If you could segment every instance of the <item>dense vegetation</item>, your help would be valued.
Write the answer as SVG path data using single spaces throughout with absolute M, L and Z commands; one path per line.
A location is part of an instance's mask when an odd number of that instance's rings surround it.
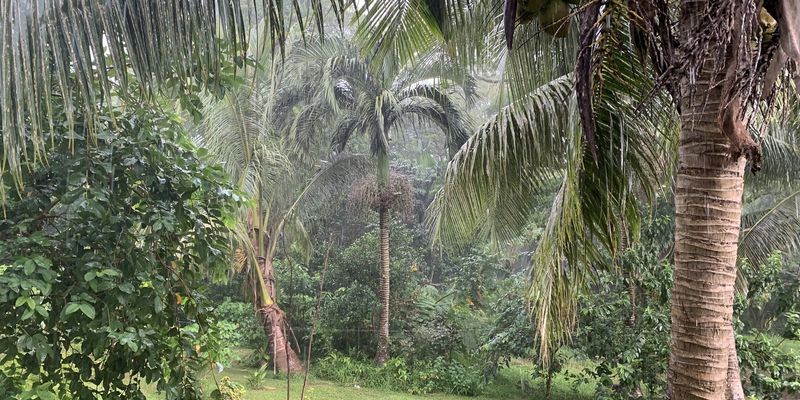
M 132 399 L 358 398 L 357 389 L 374 396 L 462 398 L 787 399 L 800 394 L 800 101 L 800 3 L 785 1 L 686 0 L 682 1 L 529 0 L 324 2 L 121 0 L 8 0 L 0 3 L 0 150 L 0 397 L 18 399 Z

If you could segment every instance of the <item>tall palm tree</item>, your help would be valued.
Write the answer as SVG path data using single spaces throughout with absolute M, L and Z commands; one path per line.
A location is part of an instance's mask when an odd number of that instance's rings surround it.
M 278 303 L 277 290 L 277 278 L 273 264 L 282 238 L 287 238 L 306 245 L 300 247 L 310 251 L 303 223 L 311 212 L 339 193 L 338 189 L 364 174 L 369 164 L 367 158 L 353 155 L 339 157 L 330 161 L 321 161 L 307 154 L 301 158 L 283 137 L 284 132 L 293 121 L 292 109 L 305 101 L 303 97 L 289 91 L 277 92 L 273 83 L 281 79 L 280 70 L 269 76 L 257 73 L 250 86 L 243 86 L 229 92 L 219 101 L 209 100 L 204 108 L 204 119 L 193 130 L 194 139 L 209 150 L 211 156 L 223 165 L 239 188 L 256 202 L 242 209 L 237 230 L 242 238 L 239 244 L 243 256 L 241 264 L 248 277 L 246 282 L 253 301 L 254 309 L 269 340 L 268 346 L 277 369 L 286 372 L 299 372 L 303 366 L 289 338 L 290 328 L 286 321 L 286 315 Z M 308 158 L 315 160 L 312 166 L 301 161 Z
M 467 99 L 457 97 L 461 91 L 455 91 L 455 85 L 445 86 L 440 80 L 427 78 L 435 71 L 426 68 L 404 69 L 393 72 L 391 67 L 377 66 L 362 57 L 358 49 L 346 39 L 326 38 L 324 43 L 312 44 L 298 51 L 296 57 L 289 57 L 289 63 L 302 67 L 303 82 L 312 82 L 318 94 L 317 101 L 308 108 L 319 114 L 323 111 L 335 116 L 332 144 L 336 152 L 344 152 L 355 135 L 363 135 L 369 143 L 369 150 L 376 163 L 375 177 L 378 201 L 376 205 L 379 219 L 380 300 L 381 307 L 375 363 L 382 364 L 389 358 L 389 301 L 390 287 L 389 228 L 391 209 L 395 196 L 390 169 L 390 143 L 394 135 L 403 135 L 403 129 L 420 123 L 434 125 L 444 133 L 447 147 L 452 153 L 463 143 L 470 131 L 469 121 L 462 108 Z M 301 126 L 293 135 L 301 138 L 304 134 Z
M 462 205 L 440 200 L 438 207 L 477 211 L 463 215 L 448 213 L 454 225 L 466 226 L 479 220 L 483 207 L 502 196 L 517 200 L 516 209 L 524 210 L 525 192 L 506 182 L 490 183 L 499 171 L 511 171 L 512 180 L 529 184 L 553 166 L 536 151 L 548 143 L 567 159 L 554 160 L 566 167 L 565 179 L 534 263 L 534 300 L 540 335 L 567 331 L 574 319 L 574 292 L 581 275 L 576 271 L 592 264 L 597 258 L 593 248 L 596 240 L 614 254 L 627 228 L 615 224 L 616 217 L 635 216 L 636 191 L 652 194 L 660 186 L 659 171 L 671 171 L 658 165 L 675 165 L 676 238 L 670 385 L 673 398 L 723 399 L 741 397 L 740 384 L 728 370 L 738 368 L 732 340 L 731 318 L 745 166 L 748 159 L 756 171 L 761 156 L 748 128 L 758 125 L 754 110 L 771 110 L 774 89 L 788 88 L 785 71 L 788 59 L 800 60 L 797 2 L 709 0 L 604 2 L 587 0 L 574 9 L 578 24 L 574 70 L 574 104 L 579 120 L 551 128 L 542 118 L 558 121 L 553 114 L 573 96 L 558 96 L 551 81 L 539 91 L 519 91 L 533 96 L 504 111 L 491 126 L 465 145 L 461 162 L 451 165 L 451 183 L 461 179 L 472 186 L 459 192 Z M 486 1 L 465 10 L 459 3 L 445 8 L 456 22 L 442 26 L 443 39 L 460 26 L 481 27 L 480 21 L 499 21 L 498 1 Z M 527 50 L 518 36 L 517 0 L 504 0 L 502 18 L 505 41 L 518 52 Z M 412 34 L 419 31 L 396 23 L 398 34 L 392 38 L 409 46 L 420 41 Z M 392 22 L 388 19 L 363 25 L 375 32 L 391 30 Z M 536 83 L 534 69 L 521 64 L 519 74 Z M 559 131 L 564 139 L 560 142 L 547 136 Z M 774 24 L 757 16 L 766 13 L 775 18 Z M 479 23 L 463 23 L 477 14 Z M 462 54 L 475 54 L 467 43 Z M 390 14 L 374 11 L 379 19 Z M 422 8 L 425 1 L 412 2 Z M 521 31 L 537 27 L 535 22 Z M 484 38 L 473 36 L 473 43 Z

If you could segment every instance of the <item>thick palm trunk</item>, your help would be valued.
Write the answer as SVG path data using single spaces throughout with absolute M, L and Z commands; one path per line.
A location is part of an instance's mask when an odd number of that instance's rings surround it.
M 265 333 L 269 341 L 268 347 L 273 358 L 273 362 L 277 370 L 281 372 L 295 373 L 303 371 L 303 367 L 297 354 L 288 339 L 286 333 L 288 329 L 285 318 L 285 314 L 276 302 L 276 296 L 274 272 L 272 261 L 262 257 L 258 257 L 258 263 L 261 273 L 260 275 L 268 296 L 260 294 L 256 296 L 257 312 Z
M 695 399 L 724 400 L 728 386 L 728 376 L 732 347 L 732 308 L 733 304 L 745 160 L 735 148 L 736 144 L 724 133 L 720 117 L 722 108 L 723 76 L 714 69 L 713 62 L 707 61 L 695 84 L 683 86 L 679 163 L 675 192 L 676 217 L 675 246 L 675 269 L 672 300 L 672 330 L 670 371 L 671 399 Z M 736 124 L 745 124 L 737 119 Z
M 387 207 L 381 206 L 379 210 L 379 224 L 380 284 L 380 291 L 379 293 L 381 309 L 379 323 L 378 344 L 375 361 L 379 366 L 383 364 L 389 359 L 389 307 L 390 285 L 389 235 L 389 211 Z

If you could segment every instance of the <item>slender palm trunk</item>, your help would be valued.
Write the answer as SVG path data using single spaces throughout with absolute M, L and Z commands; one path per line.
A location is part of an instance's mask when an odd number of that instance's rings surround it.
M 729 365 L 732 349 L 732 317 L 741 213 L 745 159 L 737 154 L 736 144 L 725 134 L 719 117 L 723 108 L 723 86 L 724 77 L 715 69 L 713 60 L 708 60 L 693 85 L 684 85 L 683 90 L 678 172 L 675 190 L 676 221 L 675 234 L 675 271 L 672 293 L 672 330 L 670 372 L 670 397 L 676 400 L 693 399 L 722 400 L 726 398 Z
M 285 334 L 285 314 L 277 304 L 276 293 L 276 281 L 270 249 L 267 247 L 265 237 L 258 228 L 253 227 L 250 232 L 250 239 L 256 253 L 257 273 L 251 277 L 254 296 L 253 300 L 255 312 L 269 341 L 268 346 L 275 368 L 282 372 L 293 373 L 303 371 L 302 364 L 287 338 Z M 250 226 L 256 223 L 251 217 Z
M 302 364 L 286 335 L 286 325 L 285 314 L 276 302 L 275 278 L 272 260 L 264 257 L 259 257 L 258 262 L 262 280 L 269 297 L 261 295 L 256 296 L 257 300 L 257 311 L 265 333 L 268 337 L 270 353 L 273 358 L 273 362 L 277 370 L 281 372 L 295 373 L 304 371 Z
M 379 222 L 380 284 L 380 290 L 379 295 L 381 308 L 379 324 L 378 346 L 376 354 L 375 361 L 379 366 L 383 364 L 389 359 L 389 306 L 390 284 L 389 236 L 389 216 L 390 212 L 387 207 L 381 206 L 379 210 Z

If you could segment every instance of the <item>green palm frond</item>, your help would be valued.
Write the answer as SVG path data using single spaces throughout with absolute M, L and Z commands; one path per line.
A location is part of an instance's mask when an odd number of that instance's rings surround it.
M 742 218 L 742 232 L 739 244 L 739 256 L 751 261 L 752 265 L 763 265 L 772 252 L 776 250 L 788 253 L 794 253 L 800 250 L 800 217 L 797 200 L 800 196 L 800 190 L 795 190 L 782 196 L 768 195 L 751 202 L 745 206 Z
M 528 201 L 537 184 L 558 176 L 560 170 L 566 166 L 566 148 L 565 131 L 575 110 L 570 110 L 573 83 L 570 75 L 565 75 L 539 88 L 526 98 L 505 108 L 466 142 L 452 159 L 447 168 L 443 187 L 437 194 L 429 210 L 429 222 L 435 243 L 459 246 L 468 243 L 476 233 L 500 242 L 512 239 L 528 221 L 527 214 L 531 207 Z
M 213 159 L 220 163 L 240 188 L 253 198 L 259 197 L 260 188 L 277 186 L 277 182 L 291 169 L 291 163 L 282 148 L 282 144 L 271 135 L 271 126 L 265 124 L 261 117 L 263 111 L 263 104 L 251 101 L 252 91 L 247 88 L 228 92 L 221 101 L 209 97 L 206 101 L 204 120 L 192 129 L 192 135 L 197 143 L 208 150 Z
M 401 66 L 415 60 L 420 53 L 443 39 L 439 20 L 435 17 L 431 7 L 436 2 L 429 0 L 390 0 L 367 2 L 365 8 L 357 19 L 358 25 L 356 36 L 369 59 L 381 65 L 388 60 L 396 65 Z
M 748 185 L 757 188 L 773 189 L 777 187 L 792 187 L 800 183 L 800 147 L 800 136 L 795 129 L 786 130 L 779 126 L 772 126 L 760 141 L 763 157 L 762 169 L 753 176 L 748 176 Z
M 245 60 L 249 46 L 268 46 L 272 49 L 283 49 L 289 26 L 286 5 L 299 5 L 299 0 L 288 3 L 271 1 L 213 0 L 202 2 L 163 0 L 124 1 L 120 0 L 4 0 L 0 6 L 0 125 L 3 142 L 3 161 L 0 165 L 0 174 L 8 170 L 18 178 L 21 157 L 29 157 L 27 148 L 31 147 L 34 159 L 43 158 L 43 146 L 61 108 L 65 111 L 68 126 L 73 127 L 75 113 L 85 114 L 90 122 L 97 116 L 97 107 L 107 107 L 114 102 L 149 98 L 156 92 L 171 94 L 180 92 L 190 95 L 194 91 L 207 89 L 216 94 L 232 78 L 230 71 Z M 248 42 L 247 32 L 261 23 L 264 33 L 252 43 Z M 334 0 L 333 14 L 340 22 L 344 15 L 344 2 Z M 322 12 L 313 15 L 320 34 L 324 29 Z M 90 123 L 88 131 L 73 133 L 92 137 L 94 132 Z
M 332 200 L 343 194 L 346 189 L 355 181 L 373 170 L 375 166 L 373 161 L 368 156 L 359 154 L 342 154 L 328 161 L 323 161 L 315 174 L 305 185 L 286 210 L 287 215 L 293 214 L 305 219 L 313 217 L 318 210 L 329 205 Z
M 542 361 L 546 363 L 549 351 L 567 339 L 575 318 L 576 295 L 591 278 L 596 268 L 614 268 L 602 254 L 610 254 L 612 260 L 624 238 L 635 238 L 638 227 L 640 205 L 654 198 L 655 193 L 669 186 L 677 135 L 676 119 L 664 95 L 653 91 L 653 83 L 631 48 L 625 26 L 609 21 L 596 39 L 599 44 L 592 76 L 594 128 L 598 133 L 594 152 L 590 152 L 578 126 L 572 75 L 563 75 L 530 91 L 530 83 L 540 79 L 534 72 L 568 67 L 569 59 L 558 54 L 555 58 L 544 56 L 529 58 L 531 75 L 507 72 L 512 102 L 494 120 L 465 144 L 449 165 L 444 185 L 431 208 L 431 226 L 435 238 L 446 243 L 462 243 L 482 232 L 502 232 L 508 238 L 519 233 L 519 228 L 529 221 L 532 208 L 528 199 L 547 178 L 560 176 L 564 181 L 553 205 L 551 215 L 533 258 L 530 295 Z M 507 224 L 493 230 L 486 227 L 498 223 L 488 218 L 499 213 L 498 208 L 511 208 L 520 220 L 512 230 Z M 576 46 L 565 45 L 560 51 L 565 54 Z M 526 37 L 523 29 L 514 40 Z M 531 102 L 522 93 L 536 101 Z

